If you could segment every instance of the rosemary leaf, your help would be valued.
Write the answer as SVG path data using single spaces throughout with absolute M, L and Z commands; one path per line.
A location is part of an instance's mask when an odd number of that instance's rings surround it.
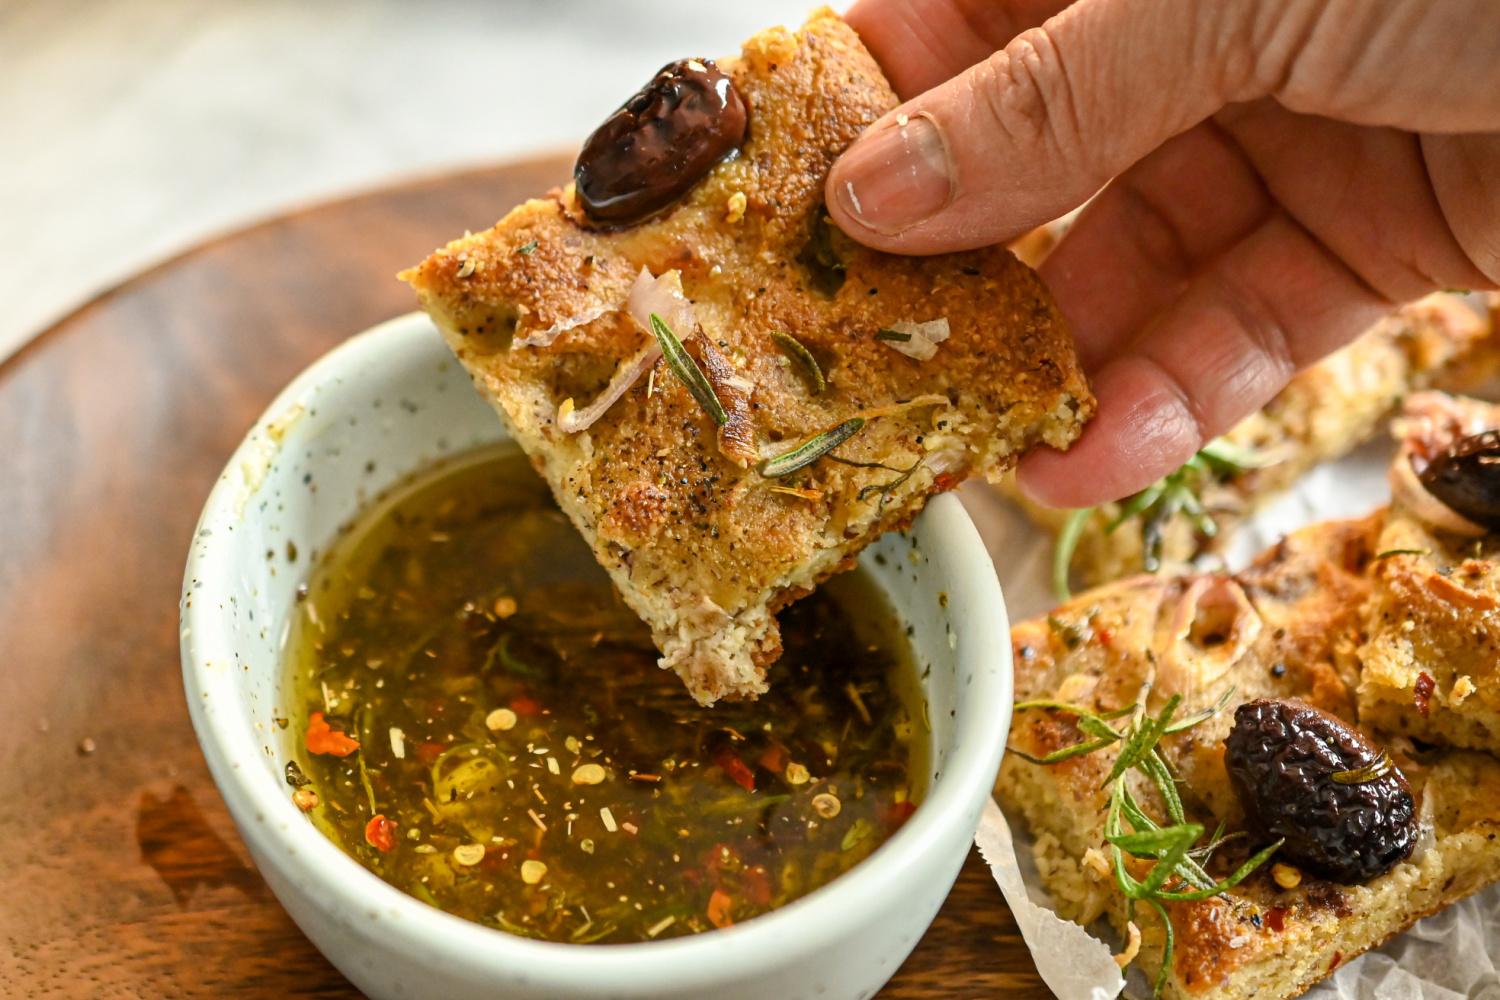
M 1183 718 L 1169 724 L 1164 731 L 1163 735 L 1169 735 L 1195 726 L 1202 722 L 1219 714 L 1226 706 L 1237 689 L 1236 686 L 1230 686 L 1215 705 Z
M 1150 719 L 1134 730 L 1121 751 L 1109 776 L 1104 783 L 1106 785 L 1118 778 L 1125 770 L 1138 765 L 1147 754 L 1151 752 L 1164 733 L 1172 715 L 1181 701 L 1181 694 L 1175 694 L 1168 702 L 1159 716 L 1155 720 Z
M 859 468 L 877 468 L 896 473 L 901 473 L 907 471 L 881 462 L 872 462 L 858 461 L 847 459 L 837 456 L 829 455 L 830 460 L 847 466 Z
M 1040 699 L 1014 703 L 1013 711 L 1022 711 L 1034 709 L 1053 709 L 1081 716 L 1079 717 L 1097 715 L 1091 710 L 1069 703 L 1052 700 Z
M 801 368 L 813 395 L 821 394 L 826 388 L 826 380 L 816 360 L 804 345 L 790 334 L 780 331 L 772 331 L 771 336 L 793 362 Z
M 1105 837 L 1108 841 L 1128 853 L 1137 857 L 1150 858 L 1158 858 L 1181 839 L 1184 827 L 1175 826 L 1153 830 L 1125 833 Z M 1202 829 L 1200 825 L 1198 835 L 1201 836 Z
M 875 335 L 874 339 L 883 341 L 908 342 L 912 339 L 911 333 L 905 333 L 888 328 L 880 328 Z
M 1158 898 L 1173 901 L 1190 901 L 1211 898 L 1238 884 L 1271 857 L 1283 844 L 1285 840 L 1277 840 L 1249 859 L 1226 879 L 1210 888 L 1192 892 L 1177 892 L 1165 891 L 1158 893 Z
M 1404 548 L 1386 550 L 1376 554 L 1373 559 L 1377 561 L 1399 555 L 1430 555 L 1430 550 L 1426 549 Z
M 711 416 L 717 425 L 722 426 L 727 422 L 727 416 L 709 381 L 675 334 L 655 312 L 649 315 L 650 324 L 669 366 L 680 381 L 684 384 L 703 410 Z
M 1165 928 L 1165 939 L 1160 971 L 1153 986 L 1153 996 L 1159 996 L 1165 984 L 1172 967 L 1174 948 L 1174 929 L 1164 906 L 1155 899 L 1148 899 L 1148 903 L 1156 912 L 1162 921 Z
M 1174 834 L 1174 838 L 1167 849 L 1160 857 L 1142 884 L 1142 888 L 1154 896 L 1162 892 L 1167 881 L 1174 876 L 1179 875 L 1179 867 L 1186 859 L 1186 852 L 1205 832 L 1201 824 L 1185 823 L 1163 829 L 1163 833 L 1170 832 Z
M 769 478 L 779 478 L 790 474 L 813 463 L 842 444 L 861 430 L 866 422 L 864 417 L 853 417 L 819 434 L 792 450 L 764 461 L 759 466 L 760 475 Z
M 1260 451 L 1240 446 L 1223 437 L 1219 437 L 1208 442 L 1198 453 L 1203 458 L 1233 467 L 1233 471 L 1244 471 L 1267 468 L 1284 461 L 1287 456 L 1281 450 Z
M 1111 534 L 1128 520 L 1140 514 L 1159 500 L 1166 488 L 1166 482 L 1163 480 L 1134 495 L 1128 499 L 1121 511 L 1107 526 L 1105 530 L 1105 534 Z
M 1227 835 L 1223 834 L 1223 822 L 1221 821 L 1218 832 L 1210 839 L 1210 843 L 1190 851 L 1188 856 L 1202 864 L 1207 864 L 1215 850 L 1227 843 L 1250 836 L 1247 831 L 1236 831 Z
M 1334 772 L 1331 777 L 1335 783 L 1343 785 L 1354 785 L 1368 783 L 1379 779 L 1387 774 L 1395 767 L 1388 752 L 1382 750 L 1381 754 L 1372 762 L 1362 767 L 1350 770 Z
M 1054 549 L 1053 570 L 1053 588 L 1058 601 L 1064 601 L 1070 599 L 1069 571 L 1078 543 L 1089 520 L 1095 512 L 1095 508 L 1083 508 L 1070 512 L 1059 535 Z
M 1116 741 L 1121 737 L 1101 718 L 1090 715 L 1080 716 L 1077 724 L 1079 729 L 1086 734 L 1098 738 L 1106 738 L 1112 742 Z
M 1104 747 L 1116 741 L 1118 737 L 1114 739 L 1102 738 L 1073 745 L 1053 752 L 1042 757 L 1035 757 L 1024 752 L 1013 748 L 1007 748 L 1007 752 L 1015 755 L 1031 763 L 1042 765 L 1050 765 L 1078 756 L 1082 756 Z
M 882 509 L 889 499 L 892 492 L 906 482 L 923 465 L 920 459 L 906 470 L 899 470 L 900 474 L 896 479 L 883 484 L 872 484 L 861 489 L 857 495 L 858 501 L 864 501 L 869 493 L 878 491 L 881 495 L 879 507 Z
M 1136 830 L 1154 830 L 1160 828 L 1158 824 L 1143 812 L 1124 782 L 1120 782 L 1115 786 L 1120 792 L 1121 806 L 1124 819 Z M 1178 874 L 1191 884 L 1201 889 L 1212 887 L 1215 883 L 1197 862 L 1188 857 L 1180 864 Z
M 1174 823 L 1180 824 L 1186 821 L 1180 796 L 1176 788 L 1176 783 L 1165 762 L 1153 746 L 1140 760 L 1139 768 L 1151 778 L 1162 798 L 1168 814 Z

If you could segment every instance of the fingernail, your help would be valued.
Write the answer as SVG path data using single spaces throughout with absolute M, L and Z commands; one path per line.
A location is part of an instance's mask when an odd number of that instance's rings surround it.
M 902 114 L 878 131 L 861 137 L 843 156 L 838 165 L 835 196 L 845 210 L 870 229 L 891 236 L 931 218 L 949 202 L 953 187 L 944 139 L 938 126 L 923 114 L 909 118 Z

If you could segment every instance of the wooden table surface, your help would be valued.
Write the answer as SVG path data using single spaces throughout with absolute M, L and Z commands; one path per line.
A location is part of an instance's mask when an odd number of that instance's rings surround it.
M 186 711 L 178 659 L 177 598 L 190 535 L 205 497 L 240 438 L 280 388 L 305 366 L 353 333 L 414 307 L 413 295 L 392 275 L 465 229 L 484 229 L 521 198 L 541 193 L 565 177 L 570 164 L 554 158 L 447 176 L 298 212 L 206 244 L 107 293 L 51 329 L 0 368 L 0 994 L 6 997 L 173 998 L 351 997 L 359 995 L 300 934 L 251 864 L 198 750 Z M 881 996 L 887 998 L 1050 997 L 987 870 L 973 852 L 935 925 Z M 62 258 L 29 266 L 68 267 Z

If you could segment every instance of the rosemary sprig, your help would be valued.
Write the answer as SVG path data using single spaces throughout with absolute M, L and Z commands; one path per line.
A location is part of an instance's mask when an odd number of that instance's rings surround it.
M 661 347 L 664 356 L 673 372 L 686 387 L 703 410 L 711 416 L 717 425 L 722 426 L 727 422 L 727 416 L 709 381 L 699 366 L 687 352 L 682 343 L 657 313 L 651 313 L 649 317 L 651 328 Z
M 1431 550 L 1427 549 L 1407 548 L 1397 548 L 1379 552 L 1374 556 L 1372 561 L 1379 561 L 1399 555 L 1427 555 L 1431 554 Z
M 1178 469 L 1125 501 L 1119 513 L 1104 529 L 1106 535 L 1112 534 L 1126 522 L 1139 517 L 1142 521 L 1143 565 L 1147 572 L 1157 572 L 1161 566 L 1162 548 L 1167 528 L 1178 515 L 1186 516 L 1202 536 L 1213 538 L 1218 534 L 1219 525 L 1203 505 L 1199 494 L 1207 484 L 1225 481 L 1241 472 L 1268 467 L 1283 460 L 1284 455 L 1277 453 L 1258 453 L 1218 437 L 1210 442 Z M 1082 508 L 1071 512 L 1058 536 L 1053 558 L 1053 585 L 1058 601 L 1070 598 L 1069 571 L 1084 530 L 1098 508 Z
M 880 462 L 868 462 L 856 461 L 830 455 L 830 460 L 842 464 L 858 468 L 877 468 L 896 473 L 898 478 L 885 483 L 873 484 L 864 487 L 857 493 L 857 500 L 863 502 L 869 494 L 878 492 L 881 498 L 878 507 L 881 511 L 889 500 L 892 493 L 909 479 L 922 465 L 921 458 L 909 467 L 904 469 Z
M 790 334 L 780 331 L 771 331 L 771 337 L 793 362 L 798 365 L 807 381 L 812 395 L 817 395 L 824 391 L 827 385 L 825 377 L 815 358 L 803 344 Z
M 1389 773 L 1394 768 L 1394 764 L 1388 752 L 1382 750 L 1381 754 L 1372 762 L 1362 767 L 1350 770 L 1334 772 L 1331 777 L 1335 783 L 1343 785 L 1351 785 L 1362 784 L 1377 780 Z
M 1207 899 L 1234 887 L 1267 861 L 1283 843 L 1279 840 L 1259 851 L 1223 880 L 1216 881 L 1204 870 L 1216 848 L 1246 835 L 1241 831 L 1226 836 L 1222 821 L 1206 845 L 1194 847 L 1206 832 L 1202 824 L 1188 821 L 1177 788 L 1177 781 L 1157 747 L 1163 736 L 1186 730 L 1216 715 L 1226 707 L 1235 689 L 1229 688 L 1216 705 L 1180 719 L 1173 719 L 1182 699 L 1175 694 L 1154 718 L 1146 712 L 1143 699 L 1121 710 L 1100 713 L 1075 705 L 1049 700 L 1017 702 L 1015 711 L 1038 710 L 1065 712 L 1077 716 L 1077 727 L 1087 739 L 1039 758 L 1012 749 L 1008 751 L 1036 764 L 1052 764 L 1116 744 L 1121 744 L 1114 766 L 1101 786 L 1109 790 L 1104 839 L 1109 843 L 1114 874 L 1121 890 L 1130 901 L 1129 919 L 1133 920 L 1136 903 L 1146 903 L 1160 916 L 1165 930 L 1163 957 L 1152 995 L 1159 995 L 1172 966 L 1175 933 L 1164 903 Z M 1124 780 L 1131 769 L 1143 774 L 1157 790 L 1170 823 L 1164 827 L 1144 811 Z M 1136 879 L 1127 868 L 1125 857 L 1153 862 L 1144 879 Z M 1128 717 L 1130 722 L 1118 729 L 1109 722 Z
M 853 417 L 810 439 L 803 444 L 787 452 L 764 461 L 759 466 L 760 474 L 767 478 L 781 478 L 813 463 L 846 441 L 863 428 L 866 422 L 864 417 Z

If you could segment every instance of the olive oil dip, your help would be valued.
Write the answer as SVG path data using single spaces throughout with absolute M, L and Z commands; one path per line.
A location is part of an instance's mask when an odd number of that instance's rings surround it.
M 859 570 L 837 577 L 781 613 L 784 653 L 767 671 L 771 690 L 757 701 L 698 706 L 675 675 L 658 668 L 648 628 L 627 608 L 519 451 L 500 449 L 477 454 L 410 484 L 362 515 L 316 568 L 296 608 L 285 670 L 296 755 L 286 768 L 289 793 L 326 835 L 378 877 L 442 910 L 523 936 L 554 941 L 620 943 L 674 937 L 739 923 L 797 899 L 854 867 L 902 825 L 920 797 L 926 732 L 904 637 L 882 595 Z

